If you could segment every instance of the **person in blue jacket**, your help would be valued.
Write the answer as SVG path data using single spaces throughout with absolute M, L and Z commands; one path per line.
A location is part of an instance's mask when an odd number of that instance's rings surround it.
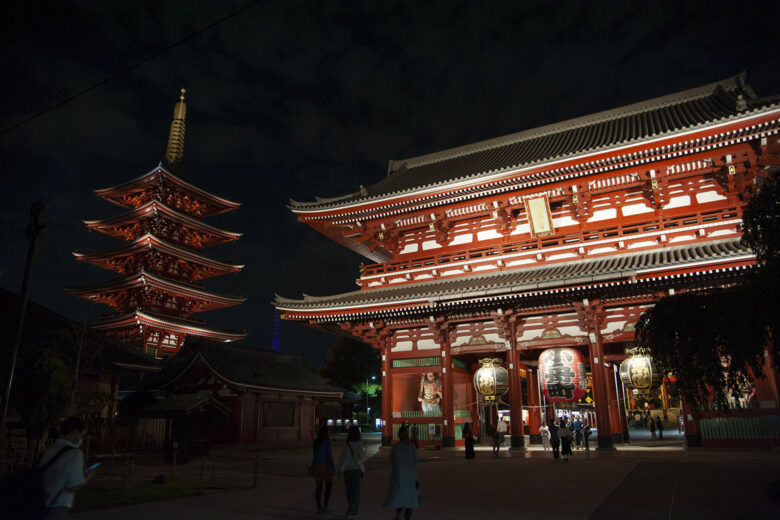
M 309 470 L 310 474 L 316 483 L 315 497 L 318 514 L 324 514 L 329 512 L 328 506 L 332 489 L 332 482 L 335 468 L 332 453 L 331 444 L 329 438 L 328 425 L 322 425 L 316 438 L 313 445 L 313 454 L 312 465 Z M 322 495 L 324 486 L 324 498 Z

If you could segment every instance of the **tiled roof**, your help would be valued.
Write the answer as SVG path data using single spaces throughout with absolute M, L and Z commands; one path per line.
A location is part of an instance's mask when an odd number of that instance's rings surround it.
M 94 293 L 118 292 L 133 288 L 143 287 L 149 285 L 175 293 L 186 295 L 193 298 L 200 299 L 226 305 L 234 305 L 244 302 L 247 298 L 223 295 L 207 291 L 200 287 L 187 283 L 173 280 L 142 270 L 138 273 L 134 273 L 126 277 L 105 283 L 82 287 L 65 288 L 66 292 L 72 295 L 89 299 Z
M 708 85 L 631 105 L 448 150 L 413 158 L 391 161 L 387 176 L 372 186 L 344 196 L 307 202 L 291 201 L 290 208 L 294 210 L 333 208 L 358 201 L 368 201 L 393 194 L 399 194 L 512 169 L 520 168 L 607 149 L 731 119 L 778 105 L 780 96 L 758 99 L 750 86 L 746 84 L 744 74 Z
M 110 234 L 113 227 L 153 217 L 158 211 L 173 221 L 201 232 L 213 235 L 221 240 L 215 241 L 210 245 L 237 239 L 243 234 L 223 230 L 170 208 L 156 199 L 152 199 L 141 206 L 123 214 L 106 219 L 83 221 L 87 227 L 101 232 Z
M 384 288 L 354 291 L 325 297 L 314 297 L 305 295 L 303 300 L 288 299 L 277 295 L 272 304 L 283 310 L 306 310 L 310 311 L 357 306 L 390 305 L 403 302 L 424 301 L 439 301 L 464 298 L 516 293 L 591 283 L 608 280 L 630 279 L 643 270 L 658 270 L 702 262 L 710 262 L 752 256 L 751 251 L 738 240 L 721 241 L 655 249 L 647 251 L 607 256 L 588 260 L 580 260 L 536 267 L 527 267 L 491 273 Z
M 26 313 L 25 322 L 19 354 L 20 367 L 26 358 L 38 356 L 43 349 L 56 346 L 64 361 L 70 365 L 74 364 L 77 350 L 77 337 L 81 334 L 82 325 L 76 323 L 64 316 L 29 300 Z M 84 333 L 84 349 L 80 362 L 80 372 L 88 374 L 119 373 L 125 368 L 148 371 L 160 370 L 158 362 L 122 346 L 106 336 L 87 329 Z M 16 330 L 20 297 L 4 288 L 0 288 L 0 337 L 11 339 Z
M 212 259 L 185 248 L 173 244 L 155 236 L 154 234 L 148 233 L 135 240 L 116 248 L 89 253 L 75 252 L 73 254 L 77 260 L 89 262 L 96 262 L 110 258 L 130 256 L 144 252 L 153 247 L 162 252 L 180 259 L 227 272 L 238 272 L 245 266 L 229 264 Z
M 167 181 L 175 185 L 180 189 L 184 190 L 211 202 L 217 209 L 207 216 L 211 216 L 229 211 L 238 208 L 241 204 L 215 195 L 191 184 L 176 176 L 167 170 L 160 164 L 145 174 L 132 180 L 119 185 L 101 189 L 94 190 L 96 195 L 123 206 L 115 196 L 122 193 L 141 190 L 153 183 Z
M 307 366 L 301 356 L 283 355 L 271 351 L 245 345 L 216 343 L 204 340 L 189 341 L 185 345 L 177 357 L 166 360 L 163 372 L 158 379 L 163 385 L 173 383 L 190 365 L 199 355 L 215 371 L 224 378 L 236 384 L 270 389 L 341 394 L 343 389 L 331 385 Z
M 197 336 L 202 336 L 219 341 L 233 341 L 245 338 L 247 333 L 225 331 L 208 327 L 202 323 L 185 319 L 136 310 L 129 313 L 109 316 L 89 324 L 94 330 L 111 330 L 140 324 L 168 331 Z

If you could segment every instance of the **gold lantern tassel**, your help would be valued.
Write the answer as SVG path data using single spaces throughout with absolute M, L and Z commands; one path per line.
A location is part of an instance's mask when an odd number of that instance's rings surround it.
M 173 173 L 177 172 L 179 165 L 183 158 L 185 133 L 186 105 L 184 101 L 186 90 L 182 88 L 179 102 L 176 103 L 166 151 L 166 160 L 169 168 Z

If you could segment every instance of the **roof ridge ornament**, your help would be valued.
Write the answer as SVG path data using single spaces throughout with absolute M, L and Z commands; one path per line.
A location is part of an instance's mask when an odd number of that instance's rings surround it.
M 186 89 L 182 88 L 181 91 L 180 100 L 176 103 L 166 151 L 166 161 L 169 169 L 178 174 L 178 167 L 182 160 L 183 156 L 185 133 L 186 110 L 185 97 Z

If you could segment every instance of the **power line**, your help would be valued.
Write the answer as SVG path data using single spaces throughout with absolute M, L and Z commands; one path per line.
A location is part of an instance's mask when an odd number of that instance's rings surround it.
M 192 33 L 160 50 L 155 52 L 116 72 L 104 79 L 80 92 L 69 97 L 37 113 L 18 123 L 0 131 L 0 136 L 7 134 L 63 106 L 89 93 L 148 62 L 161 55 L 179 46 L 197 36 L 209 30 L 223 22 L 249 9 L 262 2 L 264 0 L 257 0 L 232 12 L 199 29 Z

